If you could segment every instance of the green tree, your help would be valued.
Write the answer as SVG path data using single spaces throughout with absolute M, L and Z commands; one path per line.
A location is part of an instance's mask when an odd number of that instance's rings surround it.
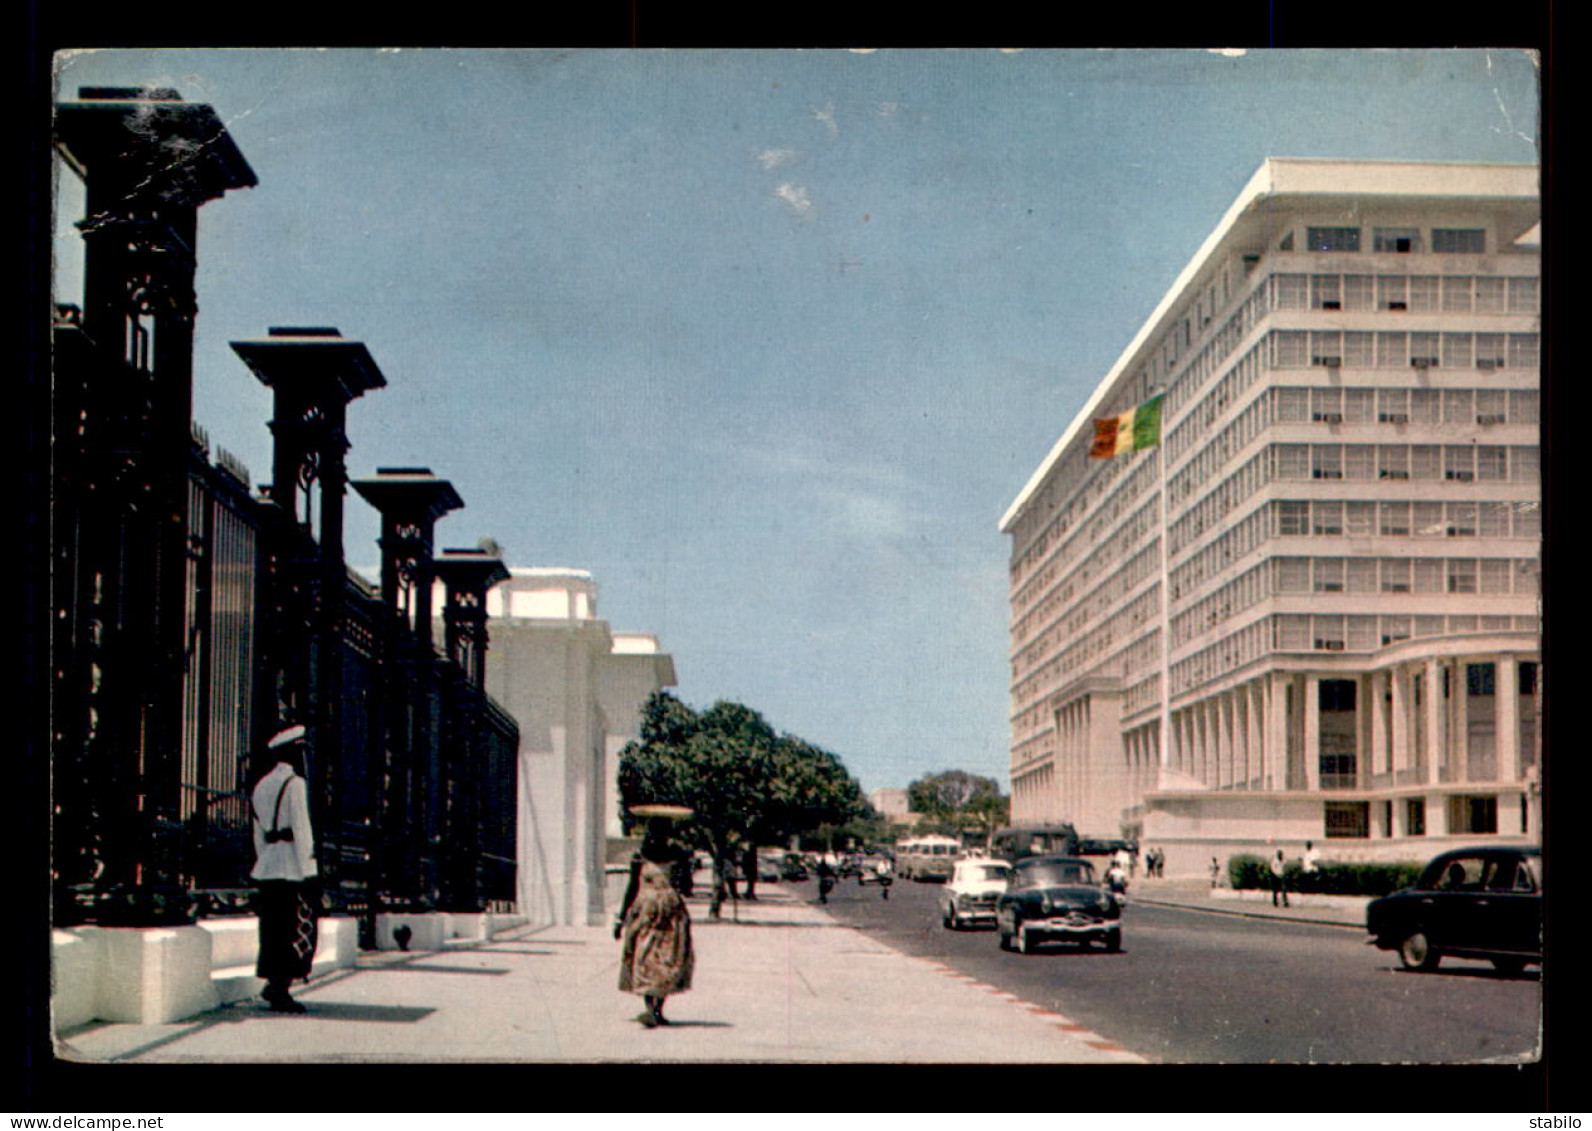
M 756 849 L 825 824 L 841 824 L 869 812 L 860 788 L 836 756 L 799 738 L 776 733 L 760 713 L 741 704 L 722 700 L 699 714 L 666 692 L 655 693 L 644 707 L 640 739 L 627 745 L 619 756 L 622 818 L 631 826 L 630 806 L 644 802 L 688 805 L 696 815 L 681 832 L 713 856 L 715 917 L 722 902 L 731 860 L 741 859 L 748 882 L 748 896 L 755 898 Z
M 948 770 L 927 775 L 912 782 L 907 789 L 910 810 L 923 814 L 927 825 L 953 835 L 976 832 L 986 838 L 1009 820 L 1010 803 L 995 780 L 960 770 Z

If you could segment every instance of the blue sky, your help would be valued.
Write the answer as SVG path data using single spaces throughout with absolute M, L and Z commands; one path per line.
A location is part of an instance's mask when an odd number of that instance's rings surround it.
M 1063 51 L 115 50 L 63 55 L 56 63 L 61 97 L 85 85 L 169 85 L 220 113 L 261 182 L 206 206 L 200 216 L 195 415 L 213 440 L 268 480 L 270 400 L 226 344 L 279 325 L 332 325 L 367 344 L 390 383 L 350 407 L 351 473 L 424 465 L 452 481 L 467 505 L 438 524 L 442 547 L 496 538 L 511 565 L 588 568 L 600 584 L 599 613 L 618 630 L 655 632 L 677 663 L 680 697 L 697 707 L 732 698 L 840 756 L 868 791 L 953 767 L 1008 780 L 1007 541 L 999 517 L 1243 185 L 1267 156 L 1535 162 L 1538 83 L 1532 58 L 1517 50 Z M 58 192 L 58 300 L 76 299 L 80 195 L 68 176 Z M 376 515 L 351 495 L 346 537 L 351 562 L 375 562 Z

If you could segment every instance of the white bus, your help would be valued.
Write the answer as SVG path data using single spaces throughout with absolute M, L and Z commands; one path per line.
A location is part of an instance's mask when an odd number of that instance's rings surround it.
M 897 843 L 896 850 L 896 868 L 901 877 L 917 880 L 933 879 L 946 880 L 952 874 L 954 862 L 964 854 L 962 842 L 956 838 L 940 835 L 914 836 Z

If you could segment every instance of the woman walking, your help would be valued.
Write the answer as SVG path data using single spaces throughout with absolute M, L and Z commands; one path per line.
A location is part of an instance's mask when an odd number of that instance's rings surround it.
M 667 996 L 690 989 L 694 970 L 694 956 L 689 915 L 684 900 L 671 881 L 673 859 L 663 818 L 651 818 L 620 922 L 622 946 L 618 989 L 643 996 L 647 1008 L 636 1020 L 649 1029 L 668 1024 L 662 1010 Z

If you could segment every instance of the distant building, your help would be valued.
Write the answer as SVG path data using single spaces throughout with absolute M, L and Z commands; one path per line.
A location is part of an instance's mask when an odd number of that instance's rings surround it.
M 912 826 L 922 815 L 910 810 L 907 790 L 898 788 L 881 788 L 873 791 L 868 795 L 869 802 L 873 809 L 891 824 L 897 825 Z
M 1314 839 L 1336 858 L 1421 858 L 1459 839 L 1530 840 L 1540 835 L 1539 380 L 1539 170 L 1521 166 L 1268 160 L 1254 176 L 1007 511 L 1000 526 L 1010 537 L 1013 821 L 1061 819 L 1161 845 L 1184 868 L 1234 851 Z M 1161 444 L 1113 458 L 1088 458 L 1094 421 L 1133 409 L 1163 390 Z
M 617 769 L 619 750 L 638 735 L 642 707 L 651 693 L 676 684 L 672 657 L 660 651 L 656 636 L 616 633 L 597 616 L 597 586 L 590 573 L 581 570 L 513 568 L 509 579 L 488 593 L 492 662 L 487 674 L 489 692 L 520 724 L 519 909 L 534 922 L 589 925 L 605 921 L 603 870 L 607 836 L 619 835 Z

